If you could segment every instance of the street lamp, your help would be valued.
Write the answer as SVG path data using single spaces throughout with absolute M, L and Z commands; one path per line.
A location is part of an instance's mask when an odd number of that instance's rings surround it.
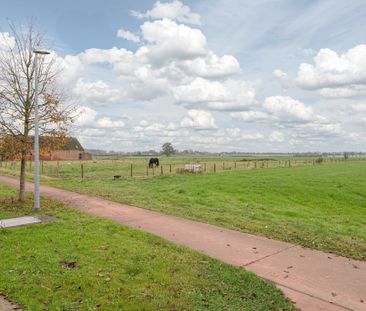
M 35 96 L 34 100 L 35 112 L 34 128 L 35 132 L 34 139 L 34 170 L 35 168 L 34 175 L 34 210 L 39 213 L 40 207 L 39 182 L 39 125 L 38 102 L 38 92 L 39 76 L 38 59 L 39 55 L 46 55 L 50 54 L 50 52 L 39 50 L 32 50 L 35 55 L 35 92 L 34 96 Z

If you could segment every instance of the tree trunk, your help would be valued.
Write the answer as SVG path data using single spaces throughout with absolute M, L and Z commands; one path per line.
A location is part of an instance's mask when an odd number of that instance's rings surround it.
M 25 199 L 25 188 L 26 162 L 26 155 L 24 154 L 22 154 L 21 158 L 21 162 L 20 179 L 19 197 L 19 201 L 24 203 Z

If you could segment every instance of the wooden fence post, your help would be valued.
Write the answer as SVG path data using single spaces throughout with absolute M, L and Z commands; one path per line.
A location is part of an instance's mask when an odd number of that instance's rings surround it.
M 254 162 L 255 170 L 257 167 L 257 161 Z
M 147 166 L 146 169 L 146 175 L 149 176 L 149 166 Z
M 225 170 L 225 162 L 223 162 L 223 170 Z
M 170 163 L 170 171 L 169 169 L 171 175 L 172 171 L 172 165 Z
M 131 162 L 130 169 L 130 175 L 132 179 L 133 176 L 133 165 Z
M 237 167 L 237 162 L 234 162 L 234 166 L 236 170 Z
M 81 178 L 84 179 L 84 166 L 85 165 L 81 164 Z
M 160 166 L 161 170 L 161 175 L 165 174 L 163 172 L 163 165 Z
M 204 172 L 206 172 L 206 163 L 204 163 Z
M 216 163 L 214 163 L 214 173 L 216 173 Z

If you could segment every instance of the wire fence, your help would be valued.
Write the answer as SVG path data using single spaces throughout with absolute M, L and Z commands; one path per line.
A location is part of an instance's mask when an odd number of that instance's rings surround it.
M 157 167 L 149 167 L 148 163 L 148 159 L 127 159 L 105 160 L 77 161 L 40 161 L 40 174 L 46 177 L 65 179 L 83 179 L 81 180 L 104 179 L 149 178 L 157 176 L 168 176 L 174 174 L 188 173 L 191 171 L 186 169 L 186 165 L 194 165 L 199 166 L 198 172 L 202 174 L 208 173 L 212 174 L 231 171 L 259 169 L 290 168 L 321 165 L 328 164 L 336 164 L 357 161 L 365 161 L 366 158 L 353 158 L 349 159 L 339 158 L 323 158 L 301 159 L 261 159 L 221 160 L 215 159 L 204 161 L 195 160 L 195 161 L 166 158 L 160 161 L 161 164 Z M 20 161 L 0 161 L 0 169 L 13 172 L 20 171 Z M 34 174 L 34 162 L 28 161 L 26 167 L 26 174 Z

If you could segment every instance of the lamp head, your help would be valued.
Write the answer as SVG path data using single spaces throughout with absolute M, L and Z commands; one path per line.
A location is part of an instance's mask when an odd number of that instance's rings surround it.
M 50 53 L 50 52 L 42 50 L 33 50 L 33 53 L 43 55 L 49 55 Z

